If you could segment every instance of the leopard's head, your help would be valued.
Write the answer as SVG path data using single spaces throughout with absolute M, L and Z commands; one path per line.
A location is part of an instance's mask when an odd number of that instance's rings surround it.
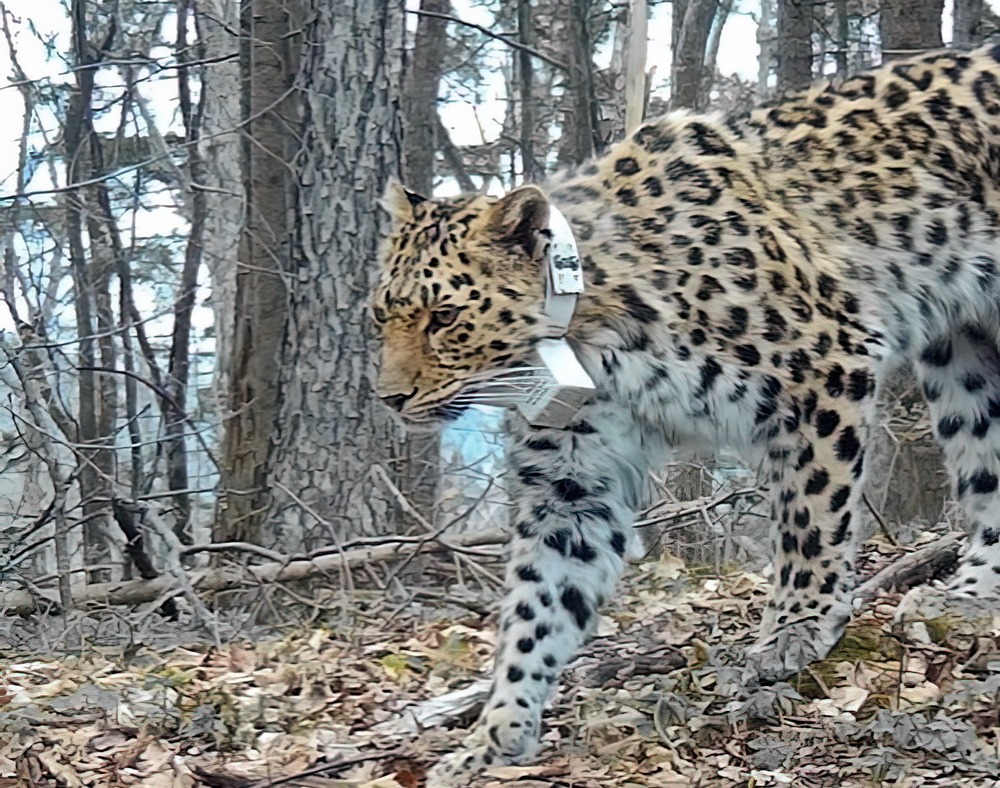
M 392 230 L 383 247 L 381 276 L 372 299 L 371 312 L 383 340 L 377 392 L 384 402 L 414 422 L 455 418 L 471 401 L 489 402 L 489 379 L 526 361 L 537 341 L 551 333 L 550 322 L 543 316 L 545 256 L 547 252 L 549 207 L 545 194 L 535 186 L 520 187 L 503 197 L 469 196 L 440 200 L 425 199 L 391 182 L 383 204 L 392 216 Z

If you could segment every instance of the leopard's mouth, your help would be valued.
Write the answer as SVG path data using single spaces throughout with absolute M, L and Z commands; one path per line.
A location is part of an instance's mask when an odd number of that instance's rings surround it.
M 458 420 L 471 406 L 445 403 L 415 412 L 407 413 L 398 413 L 397 417 L 401 418 L 407 429 L 424 430 L 440 429 Z
M 471 406 L 467 405 L 445 404 L 436 406 L 428 412 L 428 416 L 433 419 L 445 422 L 453 422 L 460 418 Z

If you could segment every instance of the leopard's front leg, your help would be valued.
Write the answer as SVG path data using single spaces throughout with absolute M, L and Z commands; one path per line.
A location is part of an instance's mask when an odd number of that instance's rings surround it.
M 633 539 L 631 519 L 645 482 L 647 466 L 636 429 L 629 421 L 596 405 L 584 409 L 568 430 L 531 429 L 516 415 L 508 419 L 513 434 L 508 451 L 509 492 L 512 503 L 512 536 L 492 688 L 477 726 L 464 743 L 464 750 L 449 755 L 429 773 L 428 788 L 470 785 L 473 776 L 488 766 L 526 761 L 538 750 L 542 710 L 562 669 L 593 630 L 599 607 L 610 597 Z

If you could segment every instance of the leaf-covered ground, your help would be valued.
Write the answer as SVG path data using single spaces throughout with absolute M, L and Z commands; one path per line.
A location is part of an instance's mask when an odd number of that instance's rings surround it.
M 766 582 L 754 574 L 687 571 L 673 558 L 638 566 L 601 622 L 599 635 L 569 669 L 548 716 L 543 750 L 537 766 L 497 768 L 482 781 L 482 786 L 548 787 L 794 786 L 800 788 L 871 786 L 1000 786 L 1000 614 L 972 629 L 952 618 L 933 621 L 920 631 L 926 643 L 907 642 L 892 626 L 895 596 L 862 608 L 843 642 L 829 658 L 789 683 L 735 694 L 735 654 L 748 642 L 765 598 Z M 413 602 L 389 614 L 361 604 L 337 626 L 295 631 L 277 639 L 203 647 L 43 656 L 0 654 L 0 788 L 8 786 L 352 786 L 417 788 L 434 757 L 458 743 L 487 675 L 494 639 L 494 622 L 468 611 L 446 614 L 433 594 L 431 602 Z M 869 569 L 888 560 L 877 552 L 867 556 Z

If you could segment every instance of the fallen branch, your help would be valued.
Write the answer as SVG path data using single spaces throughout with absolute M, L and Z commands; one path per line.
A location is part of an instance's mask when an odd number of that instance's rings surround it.
M 316 558 L 264 563 L 256 566 L 190 570 L 184 573 L 189 588 L 198 593 L 226 591 L 257 587 L 262 584 L 298 581 L 317 575 L 335 572 L 349 566 L 406 558 L 415 552 L 448 552 L 459 550 L 484 557 L 497 557 L 492 553 L 470 550 L 470 546 L 483 546 L 483 534 L 470 534 L 469 536 L 447 541 L 441 540 L 415 543 L 405 542 L 337 551 Z M 175 593 L 179 594 L 185 591 L 172 574 L 165 574 L 153 579 L 89 584 L 73 595 L 72 605 L 76 607 L 87 604 L 132 605 L 150 602 Z M 0 592 L 0 613 L 11 615 L 26 615 L 38 610 L 41 600 L 27 591 Z M 45 599 L 54 603 L 60 602 L 56 591 L 45 591 Z M 498 545 L 507 538 L 497 531 L 501 538 L 493 543 Z
M 934 542 L 905 555 L 884 568 L 859 586 L 855 592 L 855 597 L 865 601 L 873 599 L 883 590 L 905 590 L 927 582 L 953 567 L 957 563 L 959 547 L 962 538 L 956 534 L 949 534 Z
M 160 576 L 145 548 L 142 532 L 135 521 L 135 512 L 133 505 L 115 498 L 111 503 L 113 516 L 126 538 L 124 549 L 143 580 L 153 580 Z M 178 620 L 178 610 L 175 600 L 171 598 L 164 601 L 159 609 L 164 616 L 173 621 Z

